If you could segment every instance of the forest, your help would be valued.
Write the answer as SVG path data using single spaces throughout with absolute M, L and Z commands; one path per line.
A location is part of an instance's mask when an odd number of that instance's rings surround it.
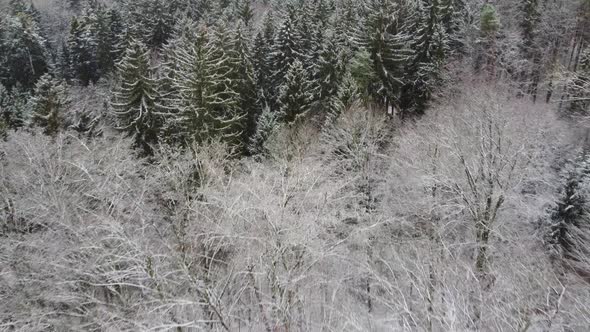
M 590 332 L 590 0 L 0 0 L 0 331 L 430 331 Z

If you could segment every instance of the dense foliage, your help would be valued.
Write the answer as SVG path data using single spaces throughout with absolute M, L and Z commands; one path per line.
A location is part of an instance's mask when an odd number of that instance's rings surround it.
M 0 0 L 0 331 L 148 331 L 240 330 L 256 331 L 590 331 L 590 0 L 32 0 Z

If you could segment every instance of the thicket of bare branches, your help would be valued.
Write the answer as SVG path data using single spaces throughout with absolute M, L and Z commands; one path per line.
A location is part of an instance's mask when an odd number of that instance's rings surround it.
M 463 330 L 584 331 L 590 324 L 590 287 L 577 274 L 553 264 L 543 244 L 544 228 L 538 225 L 555 199 L 558 182 L 555 165 L 570 141 L 565 128 L 549 108 L 511 97 L 501 89 L 472 84 L 461 86 L 462 96 L 436 107 L 414 125 L 400 125 L 376 111 L 352 107 L 321 132 L 306 124 L 278 129 L 264 160 L 236 160 L 226 145 L 216 142 L 183 150 L 161 147 L 154 161 L 137 159 L 126 140 L 105 137 L 87 141 L 67 132 L 51 140 L 38 134 L 13 133 L 0 146 L 0 298 L 0 330 L 44 331 L 49 330 L 136 330 L 319 331 Z

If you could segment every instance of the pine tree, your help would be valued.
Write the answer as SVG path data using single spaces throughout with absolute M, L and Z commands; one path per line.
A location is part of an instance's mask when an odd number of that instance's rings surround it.
M 335 94 L 330 97 L 329 104 L 328 113 L 323 127 L 328 127 L 335 123 L 338 117 L 346 110 L 353 106 L 361 97 L 358 88 L 356 81 L 348 71 L 344 76 Z
M 47 47 L 47 43 L 39 26 L 33 18 L 25 12 L 19 12 L 17 16 L 0 16 L 0 82 L 10 91 L 15 85 L 19 84 L 26 89 L 31 89 L 39 77 L 48 71 L 49 54 Z
M 446 30 L 443 24 L 443 17 L 440 12 L 441 8 L 437 0 L 422 0 L 421 5 L 418 10 L 416 29 L 416 34 L 411 43 L 414 53 L 411 63 L 407 69 L 408 75 L 404 89 L 401 106 L 406 114 L 410 111 L 420 114 L 424 112 L 433 91 L 440 81 L 444 64 L 449 53 L 449 41 Z
M 245 27 L 250 27 L 252 23 L 252 19 L 254 18 L 254 11 L 252 7 L 251 0 L 239 0 L 235 3 L 237 3 L 238 16 L 241 21 Z
M 308 78 L 308 74 L 303 65 L 299 60 L 295 60 L 289 69 L 286 76 L 284 85 L 281 86 L 279 100 L 281 116 L 286 123 L 292 123 L 308 113 L 312 106 L 313 96 L 311 91 L 312 85 Z
M 574 75 L 573 81 L 569 88 L 569 92 L 571 101 L 567 111 L 571 114 L 584 115 L 590 114 L 590 46 L 581 54 L 578 71 Z
M 359 46 L 366 49 L 370 55 L 373 69 L 381 81 L 378 86 L 371 86 L 369 93 L 375 102 L 386 105 L 399 101 L 405 72 L 405 67 L 410 59 L 411 51 L 407 46 L 409 37 L 405 31 L 404 16 L 390 0 L 372 0 L 366 3 L 365 10 L 367 14 L 363 27 L 358 36 Z
M 448 40 L 449 50 L 451 54 L 460 54 L 464 53 L 465 43 L 463 34 L 464 32 L 467 15 L 466 5 L 464 0 L 438 0 L 438 9 L 440 16 L 441 22 L 445 29 Z
M 540 78 L 540 68 L 541 55 L 537 45 L 537 38 L 536 34 L 540 20 L 540 14 L 538 0 L 522 0 L 520 10 L 522 16 L 522 20 L 520 25 L 522 37 L 522 45 L 520 45 L 522 57 L 529 62 L 529 68 L 524 68 L 521 74 L 521 80 L 527 83 L 527 93 L 533 96 L 533 99 L 536 100 L 538 86 Z
M 181 142 L 185 144 L 207 142 L 214 138 L 218 138 L 232 145 L 239 145 L 243 128 L 244 115 L 239 108 L 240 104 L 239 94 L 236 90 L 237 81 L 231 80 L 237 76 L 235 59 L 227 52 L 231 49 L 227 31 L 218 26 L 218 30 L 210 33 L 203 27 L 194 38 L 186 38 L 182 44 L 174 51 L 175 80 L 174 85 L 178 92 L 176 104 L 179 110 L 171 124 L 176 128 Z
M 242 28 L 237 28 L 235 42 L 233 47 L 235 51 L 236 61 L 236 81 L 234 84 L 239 97 L 239 102 L 238 106 L 240 113 L 245 115 L 242 139 L 242 147 L 246 149 L 250 140 L 255 133 L 257 121 L 261 108 L 258 103 L 254 70 L 251 52 L 249 48 L 249 42 L 244 34 Z
M 32 113 L 31 124 L 42 127 L 46 135 L 54 136 L 59 132 L 61 128 L 65 127 L 64 114 L 70 102 L 66 93 L 64 84 L 52 78 L 50 74 L 46 74 L 40 78 L 35 86 L 34 95 L 31 101 L 31 109 Z
M 263 105 L 275 110 L 275 99 L 276 95 L 275 86 L 273 80 L 273 58 L 272 51 L 274 48 L 275 28 L 273 19 L 271 15 L 267 15 L 264 21 L 262 30 L 256 36 L 254 41 L 252 61 L 255 73 L 256 85 L 258 89 L 257 94 L 260 101 Z
M 96 83 L 99 77 L 97 60 L 98 44 L 96 36 L 96 17 L 94 13 L 88 11 L 79 19 L 75 17 L 71 20 L 70 31 L 68 39 L 68 47 L 70 59 L 70 76 L 80 81 L 80 84 L 87 85 L 91 82 Z
M 158 83 L 154 78 L 154 70 L 150 67 L 149 52 L 144 44 L 139 41 L 132 41 L 123 58 L 117 65 L 118 69 L 119 83 L 113 94 L 112 106 L 114 115 L 118 118 L 119 128 L 133 138 L 135 147 L 140 148 L 145 155 L 151 155 L 153 151 L 153 145 L 158 142 L 159 134 L 163 121 L 162 114 L 159 110 L 159 103 Z
M 268 139 L 278 127 L 280 123 L 279 114 L 270 110 L 270 108 L 266 107 L 259 116 L 257 120 L 256 130 L 250 141 L 248 148 L 250 155 L 257 155 L 265 153 L 264 144 Z
M 343 74 L 345 70 L 344 62 L 341 55 L 342 53 L 336 44 L 330 39 L 323 44 L 319 52 L 317 63 L 314 64 L 314 78 L 318 86 L 316 99 L 324 101 L 332 97 L 336 92 L 339 86 Z
M 274 69 L 273 76 L 274 85 L 279 86 L 284 83 L 287 73 L 293 62 L 301 58 L 301 52 L 300 48 L 301 42 L 295 30 L 296 15 L 296 11 L 293 6 L 288 6 L 288 14 L 282 23 L 277 34 L 272 53 L 273 69 Z
M 495 7 L 490 4 L 485 4 L 482 9 L 480 21 L 481 53 L 476 63 L 476 69 L 480 69 L 481 66 L 487 72 L 490 77 L 495 77 L 496 73 L 496 65 L 497 57 L 496 40 L 498 32 L 500 28 L 500 22 Z
M 8 128 L 16 130 L 24 126 L 28 120 L 29 110 L 28 102 L 31 98 L 29 91 L 24 91 L 19 85 L 15 86 L 10 92 L 0 84 L 0 116 L 7 127 Z
M 549 234 L 549 243 L 553 245 L 565 258 L 572 259 L 576 259 L 577 253 L 580 249 L 578 245 L 578 241 L 575 230 L 589 227 L 588 220 L 588 176 L 590 173 L 590 166 L 587 156 L 580 156 L 574 160 L 564 176 L 565 183 L 560 193 L 559 199 L 551 214 Z

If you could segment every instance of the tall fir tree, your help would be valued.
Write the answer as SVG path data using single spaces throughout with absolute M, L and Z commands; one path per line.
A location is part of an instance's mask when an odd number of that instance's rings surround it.
M 364 10 L 366 14 L 363 26 L 357 38 L 360 47 L 364 48 L 369 52 L 374 70 L 380 80 L 380 85 L 370 87 L 369 93 L 375 102 L 384 105 L 398 104 L 404 82 L 405 68 L 410 58 L 412 53 L 408 46 L 409 40 L 404 14 L 391 0 L 371 0 L 366 3 Z
M 73 78 L 78 80 L 81 84 L 86 85 L 97 82 L 99 76 L 97 59 L 98 45 L 96 37 L 96 17 L 94 13 L 86 12 L 86 14 L 79 19 L 75 17 L 71 20 L 70 31 L 68 39 L 68 44 L 70 75 Z
M 19 85 L 27 89 L 32 89 L 37 79 L 45 74 L 49 67 L 49 53 L 46 40 L 43 36 L 44 34 L 39 25 L 32 16 L 25 11 L 19 11 L 13 8 L 13 11 L 17 12 L 16 16 L 0 16 L 0 82 L 10 91 L 14 86 Z M 15 3 L 14 6 L 21 6 Z
M 276 86 L 280 86 L 284 83 L 288 71 L 294 61 L 300 59 L 302 50 L 300 49 L 301 43 L 300 37 L 297 33 L 295 26 L 297 19 L 297 11 L 294 6 L 288 6 L 286 16 L 278 30 L 272 52 L 273 72 L 273 84 Z
M 401 107 L 405 114 L 412 112 L 416 114 L 422 114 L 425 110 L 431 97 L 433 91 L 440 82 L 445 62 L 449 53 L 449 40 L 446 29 L 443 23 L 443 17 L 439 0 L 422 0 L 418 8 L 417 19 L 414 26 L 416 33 L 410 44 L 414 53 L 411 61 L 407 69 L 407 77 L 403 93 Z
M 260 103 L 266 107 L 275 108 L 276 89 L 273 80 L 273 57 L 272 52 L 274 48 L 275 29 L 273 17 L 268 13 L 263 22 L 263 27 L 257 34 L 254 40 L 252 60 L 255 73 L 257 91 L 257 95 Z
M 480 19 L 480 49 L 476 61 L 476 70 L 484 70 L 490 78 L 496 77 L 496 64 L 498 56 L 497 43 L 497 36 L 500 29 L 500 20 L 495 7 L 491 4 L 485 4 L 482 9 Z
M 150 65 L 150 56 L 147 48 L 141 41 L 133 41 L 124 56 L 117 66 L 118 70 L 119 84 L 113 92 L 113 99 L 111 103 L 114 115 L 118 118 L 118 128 L 133 138 L 135 147 L 140 149 L 144 155 L 152 155 L 153 147 L 159 140 L 159 135 L 163 122 L 163 115 L 159 108 L 159 96 L 158 85 L 153 69 Z
M 308 74 L 303 65 L 299 60 L 295 60 L 289 69 L 285 78 L 285 83 L 281 86 L 279 98 L 280 113 L 283 120 L 287 123 L 294 123 L 303 116 L 305 116 L 311 109 L 313 99 L 313 95 L 311 91 L 312 85 L 308 78 Z
M 574 75 L 572 82 L 569 86 L 570 103 L 568 107 L 568 113 L 576 115 L 586 115 L 590 114 L 590 47 L 581 53 L 578 70 Z
M 235 51 L 236 62 L 236 81 L 233 85 L 235 86 L 239 99 L 238 107 L 241 113 L 245 116 L 243 129 L 241 146 L 244 152 L 247 152 L 247 147 L 251 137 L 255 134 L 257 121 L 259 115 L 262 108 L 258 101 L 256 87 L 256 81 L 251 51 L 249 47 L 250 42 L 240 26 L 236 32 L 235 41 L 233 47 Z
M 243 124 L 245 116 L 240 109 L 240 96 L 236 88 L 236 58 L 229 53 L 231 42 L 228 38 L 229 33 L 219 26 L 216 31 L 210 32 L 207 28 L 201 27 L 194 37 L 185 38 L 174 51 L 174 60 L 170 62 L 174 67 L 174 85 L 177 92 L 175 104 L 178 108 L 178 112 L 171 121 L 170 125 L 176 128 L 178 138 L 181 144 L 189 145 L 194 142 L 201 143 L 217 138 L 232 145 L 240 145 L 242 136 Z
M 45 135 L 55 136 L 62 128 L 66 127 L 65 120 L 65 113 L 70 102 L 65 89 L 65 85 L 61 82 L 54 79 L 50 74 L 46 74 L 38 80 L 35 86 L 34 94 L 30 102 L 31 114 L 31 123 L 42 128 Z
M 522 57 L 527 61 L 528 65 L 522 71 L 520 79 L 525 85 L 525 92 L 530 95 L 536 100 L 538 87 L 541 73 L 540 72 L 541 50 L 539 49 L 537 37 L 538 26 L 540 22 L 540 10 L 538 0 L 521 0 L 520 9 L 520 16 L 523 18 L 520 24 L 522 39 L 522 43 L 520 46 Z

